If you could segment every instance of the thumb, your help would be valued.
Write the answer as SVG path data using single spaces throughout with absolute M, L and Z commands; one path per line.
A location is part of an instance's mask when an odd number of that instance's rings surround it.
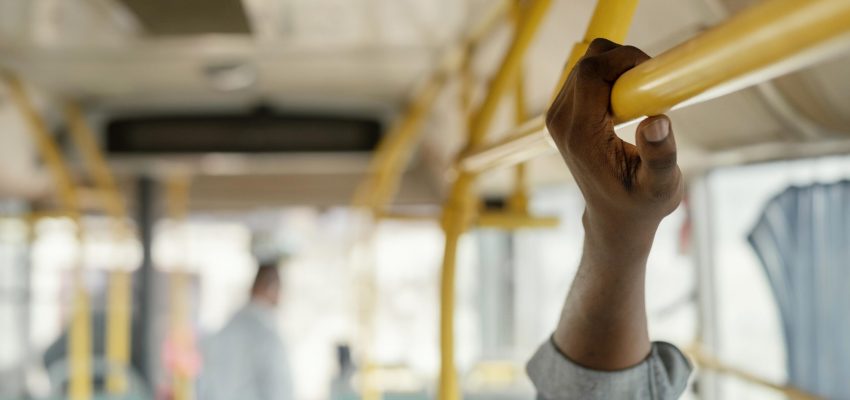
M 665 197 L 672 194 L 678 187 L 681 174 L 677 164 L 677 152 L 675 140 L 669 118 L 663 115 L 646 118 L 638 127 L 636 137 L 637 147 L 641 160 L 641 165 L 638 173 L 641 186 L 648 190 L 656 197 Z

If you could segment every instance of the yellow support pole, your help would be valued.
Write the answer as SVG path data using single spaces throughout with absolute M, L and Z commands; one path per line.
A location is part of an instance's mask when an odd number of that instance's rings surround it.
M 440 355 L 441 361 L 438 400 L 458 400 L 462 398 L 455 362 L 454 324 L 456 261 L 459 239 L 467 229 L 471 222 L 476 204 L 472 192 L 474 177 L 463 173 L 454 183 L 450 197 L 445 205 L 442 224 L 445 236 L 445 246 L 442 266 L 440 296 Z
M 131 343 L 131 315 L 132 309 L 131 286 L 131 276 L 127 269 L 128 265 L 117 265 L 118 269 L 110 273 L 108 293 L 106 328 L 106 358 L 108 365 L 106 388 L 108 393 L 114 395 L 124 394 L 128 389 L 127 371 L 129 367 Z M 102 197 L 103 207 L 112 219 L 114 236 L 121 245 L 132 237 L 127 222 L 127 212 L 125 203 L 120 195 L 114 178 L 96 142 L 94 134 L 77 104 L 70 102 L 65 105 L 65 116 L 68 123 L 70 136 L 81 153 L 86 167 L 96 184 Z M 117 263 L 126 263 L 127 260 L 118 259 Z
M 191 333 L 188 321 L 189 313 L 186 298 L 189 287 L 189 273 L 182 271 L 175 271 L 171 277 L 170 293 L 171 301 L 171 330 L 175 345 L 174 350 L 179 353 L 184 351 L 191 346 Z M 172 379 L 173 385 L 173 396 L 174 400 L 190 400 L 194 399 L 194 387 L 192 377 L 188 372 L 181 369 L 183 365 L 177 361 Z
M 353 224 L 361 230 L 356 235 L 357 241 L 352 248 L 351 257 L 351 265 L 356 277 L 358 328 L 358 341 L 356 345 L 359 350 L 359 363 L 362 367 L 361 378 L 361 396 L 363 400 L 380 400 L 382 396 L 382 390 L 377 375 L 378 370 L 377 366 L 372 360 L 372 354 L 374 334 L 374 319 L 378 296 L 374 264 L 373 249 L 376 230 L 373 224 L 376 220 L 370 215 L 360 214 L 361 222 Z
M 624 43 L 638 4 L 638 0 L 599 0 L 596 6 L 582 41 L 575 43 L 566 63 L 561 77 L 553 95 L 556 95 L 565 82 L 570 72 L 578 61 L 586 52 L 591 42 L 596 38 L 605 38 L 618 43 Z
M 108 214 L 118 220 L 122 229 L 126 227 L 121 220 L 127 217 L 126 205 L 119 194 L 118 187 L 106 161 L 101 152 L 96 141 L 94 133 L 88 124 L 79 106 L 71 101 L 65 104 L 64 114 L 69 125 L 69 133 L 75 145 L 80 151 L 85 165 L 103 195 L 102 199 L 103 205 Z
M 850 2 L 843 0 L 773 0 L 762 2 L 744 11 L 715 27 L 625 73 L 615 84 L 612 95 L 612 108 L 619 121 L 625 121 L 645 115 L 653 115 L 721 96 L 815 64 L 831 57 L 846 46 L 846 38 L 850 33 Z M 543 116 L 538 116 L 507 134 L 505 139 L 487 146 L 475 149 L 459 162 L 460 170 L 471 173 L 477 173 L 514 164 L 555 151 L 549 144 Z
M 466 63 L 471 58 L 474 47 L 496 27 L 504 14 L 507 4 L 507 0 L 498 0 L 481 21 L 469 31 L 460 48 L 447 51 L 439 68 L 432 74 L 410 102 L 401 118 L 389 131 L 376 149 L 369 169 L 371 173 L 357 189 L 353 203 L 355 207 L 369 207 L 374 215 L 391 202 L 397 191 L 405 168 L 412 156 L 421 133 L 421 128 L 439 94 L 445 86 L 449 77 L 453 75 L 457 65 Z M 459 50 L 461 53 L 459 62 L 454 62 Z
M 189 274 L 185 271 L 175 271 L 171 278 L 170 293 L 171 307 L 170 320 L 171 334 L 174 341 L 174 351 L 182 352 L 192 345 L 190 328 L 188 322 L 188 307 L 187 296 L 189 285 Z M 174 177 L 167 182 L 167 204 L 169 218 L 176 224 L 184 224 L 188 210 L 190 180 L 184 177 Z M 181 365 L 178 361 L 175 365 L 172 378 L 173 382 L 173 392 L 175 400 L 194 400 L 194 388 L 192 378 L 187 371 L 181 370 Z M 181 240 L 187 240 L 186 232 L 180 232 Z M 181 270 L 186 265 L 180 265 Z
M 127 374 L 129 369 L 131 348 L 132 286 L 131 273 L 126 270 L 117 270 L 110 273 L 110 277 L 108 289 L 108 298 L 106 328 L 106 358 L 109 365 L 109 371 L 106 383 L 106 389 L 109 394 L 118 395 L 126 393 L 129 388 Z
M 476 220 L 476 226 L 480 227 L 504 229 L 511 230 L 527 228 L 549 228 L 556 227 L 560 220 L 556 217 L 536 217 L 531 215 L 528 208 L 529 198 L 527 191 L 527 168 L 525 163 L 516 164 L 514 175 L 514 190 L 508 198 L 506 211 L 492 213 L 488 212 L 481 213 Z M 523 69 L 520 65 L 516 75 L 514 91 L 514 105 L 515 123 L 518 125 L 524 122 L 527 117 L 527 110 L 525 97 Z M 514 0 L 513 4 L 512 17 L 516 29 L 518 29 L 522 14 L 522 0 Z
M 475 175 L 461 172 L 454 183 L 448 199 L 443 209 L 442 223 L 445 234 L 445 244 L 441 280 L 440 324 L 441 362 L 438 395 L 438 400 L 460 400 L 462 396 L 455 365 L 454 326 L 456 257 L 459 239 L 468 228 L 475 217 L 476 200 L 473 191 Z M 469 125 L 467 149 L 479 146 L 487 135 L 492 118 L 500 101 L 511 87 L 515 79 L 525 53 L 551 4 L 551 0 L 534 0 L 523 14 L 507 52 L 495 76 L 491 82 L 482 104 L 473 115 Z
M 520 68 L 524 54 L 531 43 L 538 28 L 551 5 L 551 0 L 534 0 L 524 12 L 522 18 L 517 27 L 514 37 L 498 71 L 491 81 L 482 104 L 477 110 L 472 119 L 469 129 L 469 148 L 475 148 L 482 144 L 487 134 L 494 115 L 501 100 L 508 91 Z
M 528 198 L 526 188 L 527 169 L 525 163 L 520 163 L 515 168 L 515 175 L 514 190 L 509 199 L 508 209 L 513 212 L 517 212 L 528 213 Z M 518 125 L 525 121 L 527 117 L 527 109 L 525 95 L 525 90 L 524 69 L 520 66 L 516 75 L 516 80 L 514 90 L 514 104 L 515 124 Z M 519 29 L 519 25 L 522 11 L 522 0 L 514 0 L 512 18 L 516 29 Z
M 373 220 L 391 216 L 384 212 L 387 205 L 391 203 L 398 189 L 406 166 L 412 156 L 421 133 L 421 128 L 438 96 L 458 66 L 466 66 L 471 58 L 475 46 L 489 34 L 498 24 L 507 9 L 507 0 L 497 0 L 477 25 L 470 30 L 460 46 L 446 52 L 440 65 L 414 97 L 401 118 L 384 137 L 375 152 L 370 167 L 370 174 L 359 186 L 355 194 L 353 205 L 358 208 L 369 208 Z M 364 384 L 362 396 L 366 400 L 378 400 L 381 396 L 381 390 L 375 376 L 376 367 L 369 359 L 371 331 L 371 317 L 376 299 L 372 289 L 374 285 L 374 272 L 370 265 L 361 265 L 361 285 L 364 293 L 362 301 L 361 324 L 364 325 L 362 338 L 363 344 Z M 362 256 L 371 240 L 365 239 L 354 254 Z M 374 236 L 374 226 L 370 225 L 363 236 L 369 238 Z
M 8 86 L 11 99 L 19 109 L 29 128 L 28 131 L 34 140 L 41 155 L 54 180 L 61 206 L 74 222 L 75 228 L 80 250 L 74 263 L 73 282 L 74 290 L 72 304 L 71 320 L 68 338 L 69 376 L 68 398 L 72 400 L 88 400 L 93 396 L 92 379 L 91 313 L 89 296 L 84 287 L 82 263 L 82 228 L 80 222 L 80 206 L 75 187 L 61 152 L 49 132 L 47 125 L 32 103 L 22 83 L 16 76 L 4 71 L 0 74 Z

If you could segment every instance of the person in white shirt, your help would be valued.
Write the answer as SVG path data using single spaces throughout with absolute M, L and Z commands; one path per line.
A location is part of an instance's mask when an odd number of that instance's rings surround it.
M 276 309 L 280 301 L 281 283 L 280 274 L 276 266 L 264 265 L 258 269 L 251 291 L 250 301 L 217 333 L 203 343 L 203 368 L 199 382 L 198 396 L 202 400 L 294 400 L 293 385 L 285 345 L 278 332 L 276 321 Z

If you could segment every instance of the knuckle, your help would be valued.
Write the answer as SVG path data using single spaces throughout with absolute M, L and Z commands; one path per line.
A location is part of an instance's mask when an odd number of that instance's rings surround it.
M 622 51 L 626 54 L 631 58 L 638 61 L 638 62 L 642 62 L 647 60 L 651 58 L 650 56 L 640 49 L 636 47 L 631 45 L 626 45 L 628 46 L 623 46 Z
M 593 56 L 589 57 L 584 57 L 580 60 L 576 66 L 576 70 L 577 74 L 581 77 L 589 77 L 596 76 L 600 69 L 600 62 L 598 58 Z
M 562 111 L 554 107 L 549 109 L 546 113 L 545 119 L 545 123 L 550 135 L 557 144 L 561 144 L 561 137 L 565 134 L 565 130 L 562 123 Z
M 546 126 L 549 130 L 553 134 L 562 130 L 560 124 L 561 116 L 562 112 L 554 108 L 551 108 L 546 112 L 545 121 Z
M 592 40 L 589 46 L 591 48 L 609 48 L 615 46 L 617 44 L 607 39 L 599 37 Z
M 628 52 L 626 53 L 644 54 L 644 52 L 638 48 L 632 45 L 625 45 L 623 46 L 622 47 L 623 51 Z
M 545 122 L 547 127 L 552 128 L 552 124 L 553 126 L 559 118 L 561 113 L 559 107 L 551 107 L 546 111 L 545 116 Z

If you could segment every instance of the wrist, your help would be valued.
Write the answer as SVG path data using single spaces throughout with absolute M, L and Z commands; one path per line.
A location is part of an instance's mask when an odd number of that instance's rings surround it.
M 606 256 L 606 258 L 622 256 L 631 260 L 645 259 L 651 249 L 658 226 L 660 222 L 601 215 L 586 208 L 582 220 L 585 232 L 585 249 L 594 253 Z

